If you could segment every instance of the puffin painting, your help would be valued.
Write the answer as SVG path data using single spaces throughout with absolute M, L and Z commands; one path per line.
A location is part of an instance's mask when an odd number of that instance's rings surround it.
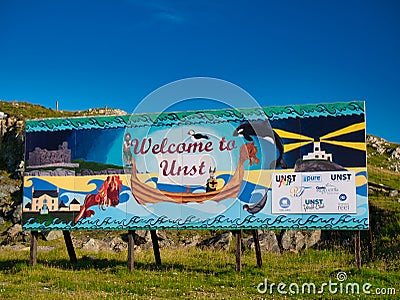
M 188 131 L 188 135 L 190 135 L 193 142 L 194 141 L 199 141 L 203 139 L 209 139 L 209 137 L 208 136 L 201 133 L 195 133 L 195 131 L 191 129 L 191 130 Z

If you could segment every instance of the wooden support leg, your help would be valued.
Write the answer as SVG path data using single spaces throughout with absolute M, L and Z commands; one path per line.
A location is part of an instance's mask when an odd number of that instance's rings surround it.
M 354 238 L 355 246 L 355 262 L 357 269 L 360 269 L 361 265 L 361 242 L 360 231 L 357 231 Z
M 368 246 L 369 256 L 371 261 L 374 261 L 374 255 L 373 240 L 372 223 L 371 208 L 369 203 L 369 215 L 370 213 L 369 220 L 369 241 Z
M 77 261 L 77 259 L 76 255 L 72 241 L 71 236 L 69 231 L 63 231 L 63 234 L 66 246 L 70 260 L 71 263 L 76 263 Z
M 159 247 L 157 233 L 156 235 L 156 230 L 150 230 L 151 237 L 152 241 L 154 254 L 155 258 L 155 261 L 157 265 L 161 265 L 161 259 Z
M 134 232 L 136 231 L 132 230 L 129 230 L 128 233 L 128 269 L 130 272 L 134 270 Z
M 236 272 L 240 272 L 241 270 L 241 230 L 237 230 L 235 233 L 236 241 Z
M 253 238 L 255 245 L 256 258 L 257 262 L 257 265 L 260 269 L 262 266 L 262 259 L 260 245 L 259 241 L 258 230 L 254 229 L 256 230 L 252 230 Z
M 35 266 L 37 262 L 37 258 L 38 240 L 38 231 L 31 231 L 31 235 L 30 252 L 30 264 L 31 266 Z
M 371 261 L 374 261 L 374 255 L 373 240 L 372 229 L 370 225 L 369 230 L 369 241 L 368 245 L 369 255 Z

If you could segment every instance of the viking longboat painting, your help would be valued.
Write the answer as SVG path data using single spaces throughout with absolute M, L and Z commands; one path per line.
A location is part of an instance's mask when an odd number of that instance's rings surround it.
M 365 136 L 365 104 L 359 101 L 341 103 L 236 109 L 189 111 L 171 113 L 28 120 L 26 124 L 26 140 L 23 209 L 23 230 L 57 230 L 102 229 L 106 230 L 151 229 L 299 229 L 368 229 L 368 209 Z

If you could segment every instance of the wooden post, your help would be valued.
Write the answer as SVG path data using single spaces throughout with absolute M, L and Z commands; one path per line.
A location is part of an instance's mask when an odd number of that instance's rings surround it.
M 235 230 L 236 244 L 236 272 L 240 272 L 241 270 L 241 230 L 237 230 L 236 232 Z
M 31 266 L 35 266 L 37 262 L 37 258 L 38 240 L 38 231 L 31 231 L 31 235 L 30 252 L 30 264 Z
M 369 241 L 368 245 L 369 255 L 371 261 L 374 261 L 374 253 L 373 242 L 373 238 L 372 229 L 370 225 L 369 230 Z
M 153 246 L 153 250 L 155 258 L 155 261 L 157 265 L 161 265 L 161 259 L 159 247 L 157 233 L 156 235 L 156 230 L 150 230 L 151 237 Z
M 252 230 L 253 238 L 255 246 L 256 257 L 257 263 L 257 265 L 260 269 L 262 266 L 262 259 L 260 245 L 259 240 L 258 231 L 259 230 L 256 229 Z
M 355 247 L 355 263 L 358 270 L 360 269 L 361 265 L 361 242 L 360 231 L 361 230 L 357 231 L 354 237 Z
M 374 261 L 374 257 L 373 240 L 372 223 L 371 211 L 371 207 L 369 202 L 369 241 L 368 246 L 369 256 L 371 261 Z
M 135 231 L 133 230 L 129 230 L 128 233 L 128 269 L 130 272 L 134 270 L 134 235 Z
M 71 236 L 69 231 L 63 231 L 63 234 L 66 246 L 70 260 L 72 263 L 76 263 L 77 262 L 77 258 L 76 255 L 72 241 Z

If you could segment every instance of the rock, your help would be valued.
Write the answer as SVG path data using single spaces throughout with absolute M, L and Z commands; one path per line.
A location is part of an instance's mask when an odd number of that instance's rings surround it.
M 396 147 L 396 148 L 392 150 L 391 155 L 390 157 L 394 160 L 398 162 L 399 160 L 400 162 L 400 147 Z
M 386 146 L 388 146 L 389 145 L 386 140 L 374 136 L 368 135 L 367 134 L 366 142 L 367 140 L 367 145 L 371 147 L 377 151 L 378 153 L 382 155 L 383 154 L 386 152 Z
M 22 204 L 19 204 L 15 209 L 12 214 L 11 219 L 13 223 L 14 224 L 21 223 L 22 217 Z
M 303 234 L 299 231 L 293 230 L 288 230 L 283 233 L 281 240 L 281 244 L 283 249 L 288 251 L 293 250 L 298 251 L 302 249 L 305 245 L 305 238 Z
M 0 225 L 4 224 L 4 222 L 5 222 L 3 217 L 0 216 Z
M 83 243 L 82 246 L 82 250 L 91 251 L 97 252 L 103 250 L 109 250 L 109 248 L 108 244 L 104 241 L 91 238 L 88 241 Z
M 182 246 L 190 248 L 188 247 L 191 247 L 196 246 L 199 242 L 200 241 L 200 237 L 199 235 L 195 235 L 183 241 Z
M 306 249 L 311 247 L 318 243 L 320 241 L 321 237 L 321 230 L 312 230 L 314 231 L 309 231 L 303 232 L 305 243 L 305 247 Z
M 7 245 L 16 241 L 17 241 L 20 235 L 22 236 L 22 226 L 19 224 L 15 224 L 9 228 L 6 232 L 6 236 L 2 243 L 2 245 Z
M 16 172 L 19 166 L 21 161 L 24 157 L 24 136 L 23 131 L 24 123 L 23 121 L 12 116 L 7 116 L 6 119 L 1 120 L 0 125 L 0 161 L 6 166 L 8 171 L 12 173 Z
M 204 240 L 197 245 L 202 249 L 217 250 L 228 250 L 230 246 L 230 244 L 232 240 L 232 233 L 230 232 L 225 232 L 214 237 L 206 240 Z
M 260 248 L 262 252 L 280 254 L 280 250 L 277 238 L 274 232 L 268 231 L 264 231 L 266 232 L 261 232 L 261 234 L 259 234 L 259 238 Z M 253 237 L 250 237 L 244 242 L 246 246 L 253 250 L 255 249 L 255 245 Z
M 47 252 L 51 251 L 55 249 L 55 247 L 51 246 L 38 246 L 38 251 L 43 252 Z
M 53 230 L 49 231 L 43 231 L 42 234 L 43 238 L 47 241 L 55 240 L 61 238 L 63 235 L 62 231 L 58 230 Z
M 149 242 L 151 242 L 151 238 L 150 231 L 146 230 L 136 230 L 134 236 L 134 241 L 135 245 L 141 245 L 145 244 Z
M 16 244 L 14 245 L 5 245 L 1 246 L 1 249 L 7 249 L 15 251 L 24 251 L 29 250 L 29 247 L 26 246 L 21 244 Z
M 119 237 L 114 237 L 109 239 L 105 242 L 107 243 L 110 250 L 117 252 L 121 252 L 128 249 L 128 244 L 125 242 Z
M 17 235 L 22 232 L 22 228 L 21 224 L 15 224 L 9 228 L 6 233 L 9 237 L 13 238 Z

